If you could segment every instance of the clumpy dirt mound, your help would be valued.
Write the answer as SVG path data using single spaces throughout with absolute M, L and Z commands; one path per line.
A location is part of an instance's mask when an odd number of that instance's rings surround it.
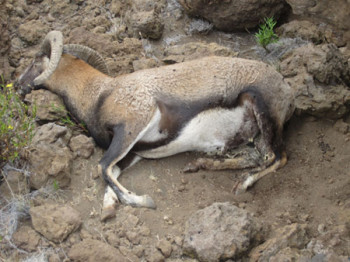
M 231 258 L 239 258 L 240 255 L 249 249 L 252 241 L 257 238 L 260 228 L 255 218 L 254 218 L 246 211 L 228 203 L 214 203 L 214 204 L 198 211 L 190 217 L 186 223 L 183 249 L 185 254 L 197 256 L 202 261 L 214 261 L 225 260 Z
M 187 174 L 182 172 L 183 167 L 199 156 L 193 153 L 186 153 L 159 160 L 143 160 L 124 172 L 119 181 L 126 187 L 135 192 L 152 196 L 157 205 L 157 210 L 138 209 L 118 204 L 116 217 L 100 222 L 105 183 L 98 175 L 97 166 L 104 152 L 83 132 L 81 126 L 63 126 L 67 115 L 61 99 L 48 91 L 36 90 L 26 97 L 26 102 L 38 101 L 38 127 L 32 143 L 28 148 L 28 167 L 23 169 L 5 166 L 6 181 L 0 185 L 0 257 L 6 261 L 110 261 L 217 261 L 221 258 L 235 261 L 348 261 L 350 254 L 350 166 L 349 71 L 350 53 L 345 43 L 344 25 L 335 30 L 339 19 L 326 17 L 331 23 L 324 25 L 324 0 L 315 6 L 309 1 L 287 1 L 291 6 L 294 18 L 300 15 L 300 20 L 289 21 L 278 30 L 281 36 L 289 37 L 264 49 L 255 45 L 254 35 L 246 33 L 225 33 L 215 30 L 213 25 L 207 21 L 188 17 L 179 3 L 175 0 L 143 1 L 139 0 L 63 1 L 54 0 L 12 1 L 0 1 L 0 13 L 7 9 L 10 15 L 1 21 L 0 70 L 7 80 L 18 76 L 29 63 L 46 33 L 54 29 L 63 31 L 65 43 L 76 43 L 86 45 L 98 51 L 104 56 L 113 76 L 171 63 L 176 63 L 209 55 L 236 56 L 263 60 L 273 64 L 297 92 L 297 113 L 286 126 L 285 141 L 289 161 L 285 167 L 259 181 L 245 193 L 235 196 L 234 187 L 242 175 L 243 171 L 203 171 Z M 321 14 L 317 19 L 306 19 L 310 12 Z M 232 237 L 225 241 L 226 232 L 232 232 Z M 201 242 L 209 246 L 204 251 Z
M 350 36 L 350 11 L 349 2 L 342 0 L 335 0 L 330 3 L 329 1 L 325 0 L 313 1 L 315 0 L 285 0 L 291 6 L 292 10 L 292 14 L 299 20 L 309 20 L 314 21 L 322 27 L 328 27 L 327 31 L 324 38 L 332 39 L 338 42 L 339 44 L 344 45 L 349 42 Z

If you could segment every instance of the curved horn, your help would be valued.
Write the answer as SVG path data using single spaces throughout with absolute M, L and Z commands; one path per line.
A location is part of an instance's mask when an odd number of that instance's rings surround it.
M 49 78 L 56 68 L 61 58 L 61 57 L 63 50 L 63 36 L 61 32 L 59 31 L 51 31 L 51 32 L 47 34 L 41 46 L 41 52 L 45 54 L 46 55 L 50 56 L 50 59 L 48 67 L 44 72 L 34 79 L 34 83 L 35 85 L 39 85 L 41 84 Z
M 102 56 L 96 51 L 88 47 L 82 45 L 76 44 L 68 44 L 63 46 L 63 52 L 73 55 L 84 61 L 96 69 L 105 74 L 109 75 L 109 70 Z

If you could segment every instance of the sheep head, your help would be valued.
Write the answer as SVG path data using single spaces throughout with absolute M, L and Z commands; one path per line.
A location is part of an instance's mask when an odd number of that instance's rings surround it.
M 25 95 L 31 92 L 31 90 L 40 88 L 41 87 L 45 87 L 45 82 L 54 73 L 60 62 L 63 53 L 70 54 L 84 61 L 98 70 L 105 74 L 109 74 L 109 71 L 102 57 L 99 53 L 88 47 L 74 44 L 63 45 L 63 36 L 61 32 L 57 31 L 52 31 L 47 34 L 40 48 L 40 51 L 35 56 L 31 63 L 19 78 L 16 84 L 19 88 L 20 95 Z M 72 68 L 66 70 L 72 70 Z
M 45 38 L 41 46 L 40 50 L 35 56 L 35 57 L 31 63 L 21 76 L 20 76 L 17 84 L 20 88 L 20 94 L 24 95 L 31 92 L 31 90 L 43 84 L 52 74 L 56 68 L 60 60 L 63 50 L 63 37 L 61 32 L 57 31 L 51 31 Z

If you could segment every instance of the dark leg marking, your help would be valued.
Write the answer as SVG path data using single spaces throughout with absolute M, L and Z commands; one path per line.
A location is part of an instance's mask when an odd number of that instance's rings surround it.
M 155 204 L 151 197 L 147 195 L 139 196 L 123 187 L 117 180 L 116 174 L 115 176 L 112 169 L 113 165 L 117 163 L 118 158 L 122 152 L 122 148 L 124 136 L 124 125 L 120 124 L 121 125 L 117 125 L 113 128 L 114 132 L 114 135 L 110 146 L 100 162 L 100 165 L 102 169 L 102 175 L 104 179 L 107 183 L 113 190 L 116 194 L 120 202 L 131 206 L 138 207 L 156 208 Z
M 283 127 L 282 127 L 272 118 L 268 107 L 260 93 L 253 89 L 247 91 L 244 95 L 245 98 L 252 102 L 252 107 L 261 135 L 260 140 L 255 144 L 257 149 L 263 157 L 264 162 L 263 165 L 257 168 L 242 182 L 236 185 L 236 193 L 244 192 L 257 181 L 268 174 L 284 166 L 287 162 L 287 157 L 283 147 L 282 136 Z
M 122 171 L 128 168 L 133 162 L 137 157 L 139 157 L 138 155 L 133 152 L 129 152 L 123 159 L 118 162 L 118 166 L 120 169 Z
M 121 153 L 123 140 L 124 138 L 124 125 L 122 124 L 117 124 L 113 129 L 114 135 L 111 143 L 108 149 L 102 158 L 99 163 L 102 169 L 102 176 L 106 183 L 115 191 L 120 201 L 122 197 L 123 199 L 123 193 L 113 181 L 111 177 L 109 175 L 107 171 L 108 167 L 109 168 L 111 169 L 111 165 L 113 165 L 113 162 L 118 158 Z

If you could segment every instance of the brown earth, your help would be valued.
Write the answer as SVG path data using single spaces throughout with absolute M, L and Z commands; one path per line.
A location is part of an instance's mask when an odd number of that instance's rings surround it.
M 344 225 L 349 226 L 350 208 L 350 177 L 349 173 L 350 159 L 350 133 L 344 134 L 344 129 L 332 121 L 318 120 L 312 117 L 292 117 L 286 132 L 286 140 L 289 162 L 284 168 L 262 179 L 244 194 L 235 196 L 232 189 L 242 173 L 238 171 L 224 171 L 220 172 L 204 171 L 187 175 L 181 171 L 187 162 L 195 158 L 195 154 L 187 153 L 159 160 L 143 160 L 125 172 L 120 179 L 123 185 L 134 192 L 151 195 L 157 205 L 157 210 L 136 209 L 118 205 L 117 216 L 104 223 L 100 222 L 100 213 L 104 189 L 103 179 L 91 177 L 102 151 L 98 150 L 89 161 L 78 161 L 74 164 L 78 170 L 72 177 L 69 187 L 59 191 L 54 201 L 46 198 L 38 198 L 34 204 L 41 205 L 53 202 L 63 205 L 69 204 L 81 214 L 83 222 L 80 232 L 73 233 L 55 252 L 63 259 L 63 252 L 67 252 L 74 246 L 74 254 L 80 254 L 84 258 L 90 254 L 83 250 L 77 251 L 82 240 L 94 239 L 104 241 L 120 249 L 122 253 L 128 257 L 133 257 L 133 261 L 141 261 L 138 248 L 142 248 L 141 257 L 146 257 L 148 261 L 163 261 L 152 257 L 157 250 L 151 250 L 162 241 L 169 241 L 172 245 L 172 258 L 181 257 L 181 246 L 185 223 L 194 212 L 216 202 L 230 202 L 252 213 L 261 223 L 266 231 L 265 238 L 269 238 L 270 233 L 283 226 L 298 223 L 307 225 L 307 234 L 309 241 Z M 338 255 L 349 256 L 349 235 L 344 238 L 340 237 L 335 244 L 330 243 L 329 247 Z M 29 245 L 28 251 L 33 251 L 33 246 L 40 247 L 38 238 L 32 237 L 27 240 L 16 242 L 22 245 Z M 331 234 L 330 239 L 337 237 L 337 232 Z M 28 225 L 31 221 L 23 221 L 22 225 Z M 45 247 L 53 245 L 45 240 Z M 24 230 L 34 231 L 29 227 L 24 226 Z
M 59 244 L 53 242 L 34 231 L 30 219 L 22 219 L 10 245 L 0 241 L 1 248 L 0 259 L 7 261 L 17 261 L 28 257 L 36 251 L 47 254 L 49 261 L 96 261 L 100 258 L 112 261 L 110 254 L 115 254 L 122 261 L 125 257 L 131 261 L 197 261 L 182 256 L 182 245 L 185 223 L 194 212 L 217 202 L 230 202 L 252 213 L 262 223 L 264 230 L 264 238 L 268 239 L 276 229 L 295 223 L 306 224 L 307 235 L 310 249 L 313 242 L 323 243 L 323 247 L 344 258 L 350 257 L 350 149 L 350 119 L 346 113 L 341 120 L 330 120 L 308 116 L 293 116 L 286 127 L 285 140 L 289 161 L 285 167 L 259 181 L 247 192 L 236 196 L 233 191 L 235 183 L 242 178 L 243 171 L 201 171 L 189 174 L 182 173 L 182 168 L 197 156 L 192 152 L 157 160 L 143 160 L 122 174 L 120 182 L 127 188 L 139 194 L 149 194 L 157 204 L 157 210 L 135 209 L 121 205 L 117 206 L 117 216 L 104 222 L 99 221 L 105 184 L 96 174 L 97 164 L 103 153 L 101 149 L 96 148 L 92 156 L 87 159 L 78 157 L 73 160 L 69 185 L 55 190 L 50 196 L 40 194 L 31 200 L 31 206 L 58 204 L 64 206 L 69 205 L 79 212 L 82 219 L 82 225 Z M 148 67 L 150 59 L 154 59 L 150 66 L 156 66 L 165 62 L 183 60 L 189 55 L 179 52 L 167 54 L 164 50 L 164 46 L 191 42 L 204 42 L 229 43 L 223 46 L 230 49 L 232 53 L 224 51 L 226 56 L 238 51 L 240 56 L 260 58 L 252 47 L 252 35 L 242 33 L 229 35 L 214 31 L 210 35 L 184 34 L 185 25 L 189 25 L 191 20 L 176 9 L 164 9 L 173 14 L 165 24 L 162 41 L 154 42 L 143 42 L 144 51 L 148 56 L 142 56 L 141 41 L 133 37 L 135 32 L 122 31 L 112 44 L 106 40 L 113 56 L 106 59 L 109 64 L 117 61 L 126 67 L 121 70 L 119 64 L 113 67 L 115 73 L 132 71 L 134 61 L 147 61 L 140 66 Z M 10 55 L 11 68 L 3 71 L 18 74 L 28 61 L 21 60 L 17 46 L 12 48 Z M 35 44 L 20 40 L 14 25 L 9 25 L 12 36 L 12 44 L 25 43 L 21 48 L 27 52 L 24 57 L 31 57 L 31 50 L 38 50 Z M 28 1 L 30 5 L 30 13 L 21 15 L 24 23 L 31 14 L 35 21 L 39 21 L 38 10 L 40 2 L 46 6 L 53 3 L 49 1 Z M 68 12 L 64 19 L 71 19 L 73 12 L 62 4 L 56 6 L 50 15 L 56 25 L 59 12 Z M 27 12 L 20 0 L 18 6 L 10 4 L 9 8 L 20 14 Z M 12 193 L 4 191 L 6 184 L 1 184 L 1 204 L 7 203 L 4 199 Z M 115 10 L 122 13 L 128 1 L 119 6 L 115 1 L 111 1 Z M 97 8 L 87 9 L 88 15 L 98 17 Z M 95 31 L 102 30 L 94 18 L 94 23 L 89 24 Z M 205 55 L 215 51 L 215 49 L 201 49 L 198 53 Z M 49 28 L 47 20 L 39 26 L 46 32 Z M 83 1 L 71 1 L 75 8 L 81 7 Z M 73 29 L 62 28 L 67 36 Z M 103 49 L 98 39 L 94 39 L 98 48 Z M 21 19 L 12 15 L 12 22 Z M 248 261 L 248 254 L 240 261 Z M 36 42 L 41 42 L 36 39 L 42 35 L 30 40 Z M 181 35 L 180 40 L 176 40 L 177 34 Z M 128 40 L 131 47 L 126 48 Z M 37 261 L 43 261 L 39 255 Z M 153 49 L 146 49 L 149 44 Z M 344 225 L 346 230 L 339 230 Z M 78 33 L 84 32 L 77 28 Z M 72 18 L 72 24 L 77 22 Z

